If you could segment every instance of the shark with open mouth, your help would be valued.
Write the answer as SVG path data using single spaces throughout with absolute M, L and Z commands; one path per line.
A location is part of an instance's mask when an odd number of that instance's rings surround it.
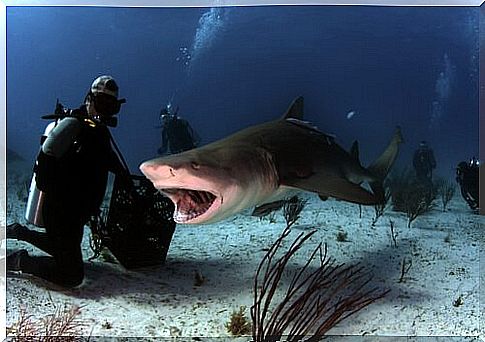
M 362 166 L 356 153 L 349 153 L 337 144 L 333 136 L 323 133 L 309 123 L 303 120 L 303 98 L 299 97 L 291 105 L 282 118 L 247 128 L 225 138 L 195 149 L 146 161 L 140 165 L 140 169 L 159 191 L 170 198 L 175 205 L 174 219 L 177 223 L 192 224 L 213 223 L 234 215 L 246 209 L 280 200 L 298 191 L 306 191 L 318 194 L 322 200 L 331 197 L 354 203 L 366 205 L 374 205 L 384 202 L 384 192 L 382 182 L 387 175 L 397 156 L 402 137 L 399 126 L 384 152 L 367 168 Z M 364 183 L 370 186 L 365 188 Z

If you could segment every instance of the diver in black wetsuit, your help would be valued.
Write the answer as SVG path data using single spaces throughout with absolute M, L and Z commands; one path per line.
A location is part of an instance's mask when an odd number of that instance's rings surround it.
M 478 209 L 479 205 L 479 170 L 480 164 L 478 160 L 473 158 L 468 162 L 460 162 L 457 167 L 456 172 L 456 180 L 460 186 L 462 196 L 472 210 Z
M 158 150 L 158 154 L 162 155 L 178 153 L 192 149 L 198 146 L 200 142 L 200 138 L 187 121 L 181 118 L 177 115 L 178 107 L 174 114 L 171 111 L 171 106 L 169 105 L 161 109 L 160 116 L 160 120 L 162 125 L 161 142 L 161 146 Z
M 97 215 L 106 190 L 108 171 L 127 176 L 126 171 L 112 148 L 108 125 L 115 126 L 115 117 L 125 99 L 118 100 L 118 86 L 111 76 L 101 76 L 94 81 L 85 99 L 85 104 L 64 118 L 60 118 L 43 143 L 37 159 L 35 169 L 37 188 L 46 193 L 41 212 L 46 233 L 32 230 L 17 223 L 10 224 L 7 228 L 6 237 L 29 242 L 51 256 L 31 256 L 24 248 L 7 256 L 7 270 L 31 274 L 66 288 L 74 287 L 82 283 L 84 276 L 84 269 L 81 246 L 84 226 L 92 215 Z
M 432 172 L 436 167 L 436 162 L 433 151 L 428 145 L 425 140 L 420 142 L 419 148 L 415 151 L 413 158 L 413 166 L 415 170 L 416 176 L 416 180 L 423 185 L 431 187 L 432 185 Z

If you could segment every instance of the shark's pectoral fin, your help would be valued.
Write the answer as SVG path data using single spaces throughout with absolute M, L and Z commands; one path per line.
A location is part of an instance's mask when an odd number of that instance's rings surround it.
M 276 211 L 280 209 L 284 206 L 285 202 L 284 200 L 277 200 L 279 201 L 275 201 L 268 203 L 263 204 L 255 207 L 251 215 L 252 216 L 260 217 L 265 216 L 269 214 L 274 211 Z
M 366 189 L 343 178 L 330 175 L 313 175 L 307 178 L 294 178 L 285 180 L 284 185 L 301 189 L 307 191 L 317 193 L 321 199 L 328 197 L 332 197 L 355 203 L 367 205 L 373 205 L 381 202 L 380 197 L 375 195 Z

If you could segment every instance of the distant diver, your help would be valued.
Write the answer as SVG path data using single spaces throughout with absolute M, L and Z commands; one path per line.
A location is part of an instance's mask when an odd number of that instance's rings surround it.
M 480 164 L 478 160 L 473 157 L 468 163 L 463 161 L 458 164 L 456 171 L 456 180 L 460 187 L 462 196 L 472 210 L 475 210 L 479 208 L 479 172 Z
M 432 185 L 432 179 L 433 171 L 436 167 L 436 162 L 433 150 L 429 146 L 426 141 L 421 141 L 418 148 L 414 153 L 413 160 L 413 166 L 415 171 L 416 177 L 417 182 L 423 185 L 431 187 Z
M 178 106 L 176 111 L 172 113 L 172 108 L 169 103 L 167 106 L 162 108 L 160 112 L 160 119 L 162 131 L 161 134 L 161 146 L 158 150 L 159 155 L 173 154 L 178 153 L 192 149 L 198 146 L 200 142 L 200 138 L 198 135 L 190 125 L 187 120 L 183 119 L 178 116 Z
M 299 97 L 294 101 L 285 115 L 280 119 L 247 128 L 228 137 L 201 147 L 177 154 L 146 161 L 139 168 L 152 182 L 157 189 L 170 198 L 176 207 L 174 218 L 177 223 L 197 224 L 217 222 L 245 210 L 286 198 L 297 190 L 317 193 L 322 199 L 332 197 L 359 204 L 372 205 L 385 202 L 385 194 L 382 183 L 397 156 L 402 137 L 398 127 L 388 146 L 378 159 L 368 168 L 362 167 L 357 156 L 352 156 L 335 142 L 333 137 L 323 133 L 313 126 L 302 120 L 303 98 Z M 372 192 L 360 185 L 367 181 Z
M 29 195 L 29 199 L 36 193 L 42 192 L 42 202 L 38 202 L 30 207 L 34 212 L 27 211 L 26 216 L 32 219 L 34 224 L 45 227 L 45 232 L 32 230 L 18 223 L 8 224 L 5 237 L 27 242 L 47 253 L 50 256 L 31 256 L 24 248 L 8 255 L 6 261 L 7 271 L 18 271 L 38 277 L 64 288 L 70 288 L 80 285 L 84 278 L 84 268 L 81 245 L 83 236 L 84 226 L 92 215 L 97 215 L 105 194 L 109 170 L 130 182 L 129 176 L 112 147 L 111 137 L 108 126 L 116 126 L 117 122 L 116 118 L 124 99 L 118 99 L 119 88 L 112 76 L 100 76 L 94 80 L 81 107 L 73 110 L 66 109 L 58 103 L 55 114 L 46 117 L 57 119 L 48 125 L 41 146 L 34 169 L 34 189 Z

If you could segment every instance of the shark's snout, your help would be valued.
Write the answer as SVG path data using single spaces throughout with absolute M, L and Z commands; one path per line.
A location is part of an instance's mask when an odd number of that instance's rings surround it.
M 140 165 L 140 169 L 143 174 L 153 183 L 155 187 L 157 187 L 157 183 L 177 176 L 177 170 L 173 167 L 168 165 L 164 165 L 160 164 L 155 161 L 146 161 Z
M 157 166 L 151 161 L 144 161 L 139 167 L 140 171 L 146 176 L 149 178 L 153 175 L 155 174 Z

